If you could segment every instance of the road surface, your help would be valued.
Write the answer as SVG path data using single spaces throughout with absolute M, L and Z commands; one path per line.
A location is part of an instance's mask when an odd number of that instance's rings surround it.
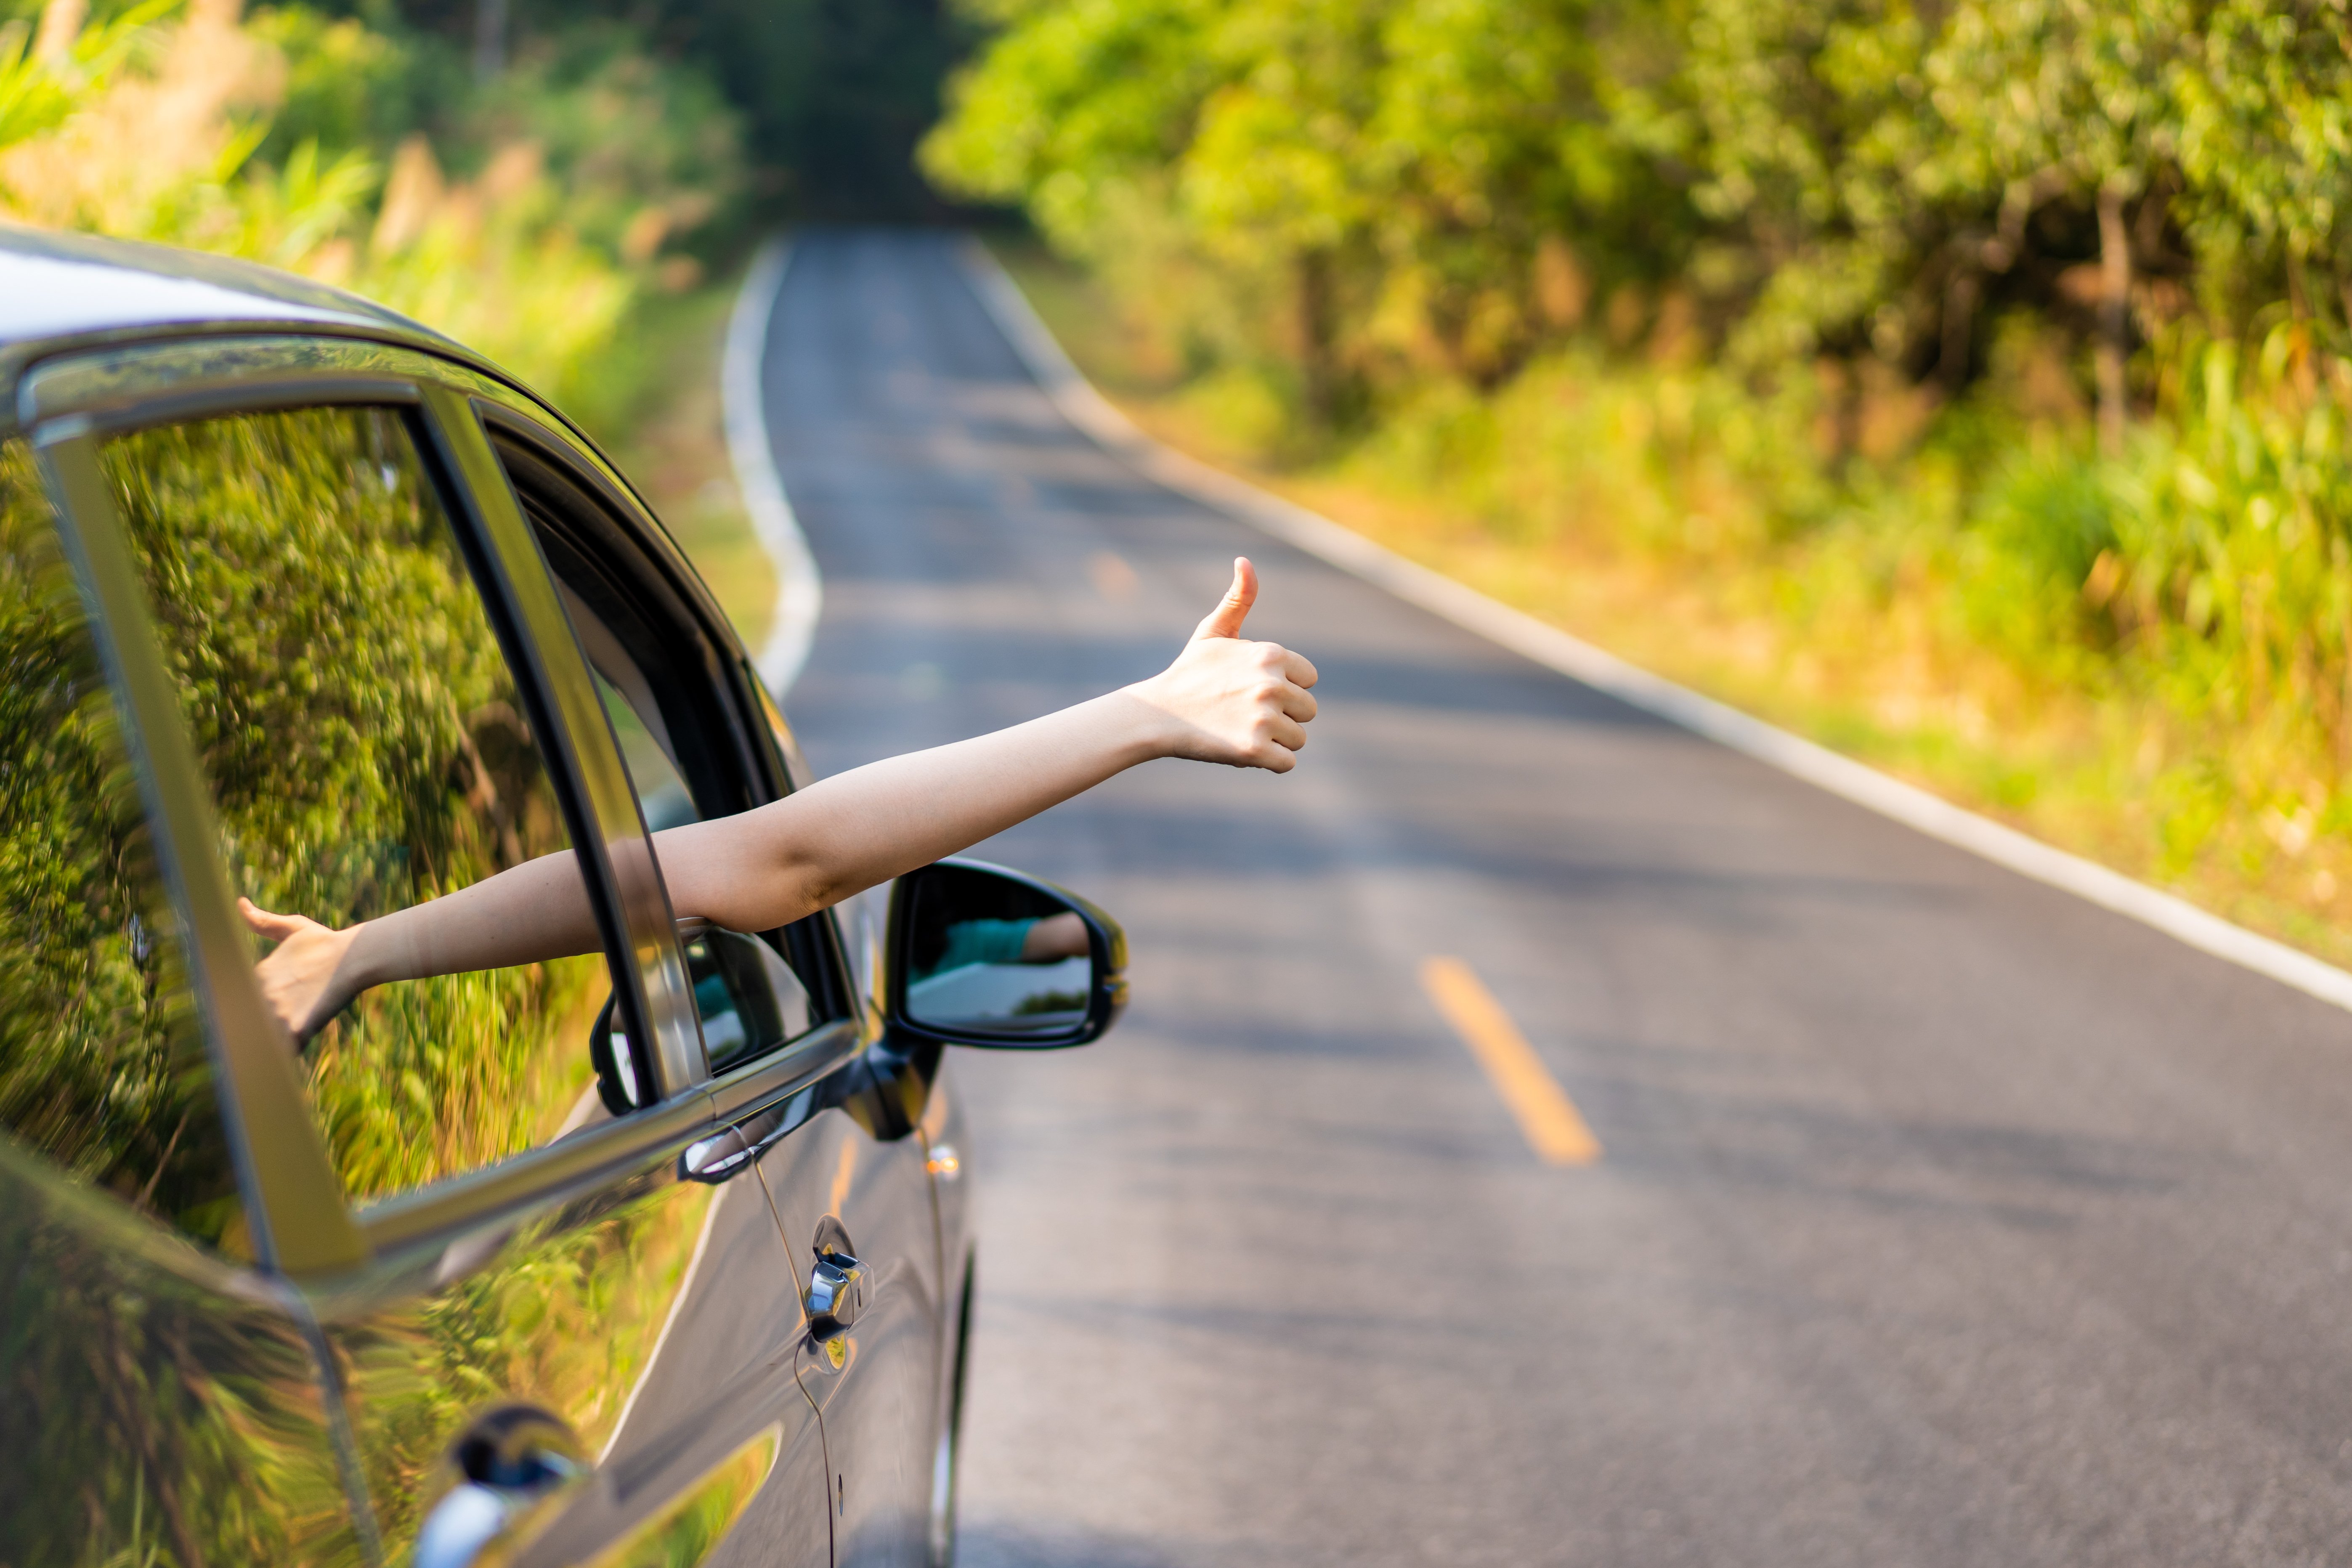
M 1076 1054 L 958 1054 L 974 1130 L 982 1273 L 963 1512 L 968 1568 L 1174 1568 L 1197 1564 L 2017 1565 L 2322 1563 L 2352 1553 L 2352 1016 L 1995 868 L 1618 704 L 1141 479 L 1062 422 L 977 302 L 945 235 L 839 230 L 803 234 L 772 321 L 763 374 L 775 455 L 827 584 L 815 649 L 789 706 L 821 772 L 1009 724 L 1146 675 L 1165 662 L 1247 552 L 1266 584 L 1250 628 L 1313 657 L 1323 706 L 1300 769 L 1285 778 L 1163 762 L 1129 774 L 979 851 L 1080 889 L 1123 919 L 1133 943 L 1134 1006 L 1112 1037 Z M 1545 1165 L 1421 985 L 1426 957 L 1462 958 L 1505 1006 L 1606 1148 L 1591 1167 Z

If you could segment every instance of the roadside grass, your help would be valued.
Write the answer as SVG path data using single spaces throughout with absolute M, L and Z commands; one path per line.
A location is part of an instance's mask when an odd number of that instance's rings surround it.
M 1985 572 L 1983 531 L 1961 517 L 1962 460 L 2071 474 L 2081 467 L 2047 426 L 1989 429 L 1979 453 L 1929 454 L 1884 493 L 1846 500 L 1831 521 L 1796 531 L 1775 525 L 1789 498 L 1693 439 L 1686 461 L 1659 462 L 1658 420 L 1687 406 L 1699 374 L 1572 356 L 1486 405 L 1464 408 L 1433 396 L 1338 451 L 1294 463 L 1274 456 L 1259 400 L 1211 376 L 1189 383 L 1148 333 L 1125 326 L 1108 291 L 1034 243 L 992 239 L 992 247 L 1076 363 L 1139 426 L 1158 439 L 1309 507 L 1402 553 L 1653 670 L 2062 847 L 2336 963 L 2352 963 L 2352 854 L 2328 758 L 2311 734 L 2311 706 L 2257 694 L 2234 703 L 2217 698 L 2232 678 L 2201 645 L 2098 657 L 2052 627 L 2081 608 Z

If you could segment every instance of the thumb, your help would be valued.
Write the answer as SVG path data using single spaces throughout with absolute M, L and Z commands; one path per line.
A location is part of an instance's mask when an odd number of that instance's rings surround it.
M 1234 560 L 1233 583 L 1223 600 L 1198 626 L 1191 640 L 1196 641 L 1210 638 L 1231 638 L 1239 637 L 1243 624 L 1257 595 L 1258 586 L 1255 567 L 1245 556 Z
M 299 917 L 278 915 L 261 910 L 247 899 L 240 897 L 237 902 L 238 910 L 248 925 L 257 934 L 271 941 L 282 941 L 299 931 L 305 923 Z

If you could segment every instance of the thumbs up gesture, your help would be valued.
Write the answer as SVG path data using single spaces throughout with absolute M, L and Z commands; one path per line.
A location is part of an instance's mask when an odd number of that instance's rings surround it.
M 1169 669 L 1130 689 L 1171 721 L 1162 741 L 1163 754 L 1283 773 L 1294 767 L 1318 706 L 1309 690 L 1318 679 L 1308 659 L 1275 643 L 1243 639 L 1241 630 L 1258 593 L 1256 573 L 1247 558 L 1236 558 L 1232 585 L 1220 604 L 1202 622 Z

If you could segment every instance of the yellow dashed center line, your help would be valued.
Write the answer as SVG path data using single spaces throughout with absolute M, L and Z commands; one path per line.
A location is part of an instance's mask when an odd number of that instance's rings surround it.
M 1434 956 L 1423 960 L 1420 977 L 1432 1000 L 1476 1058 L 1538 1158 L 1553 1165 L 1585 1166 L 1601 1158 L 1601 1146 L 1563 1089 L 1528 1043 L 1507 1014 L 1465 963 L 1454 957 Z

